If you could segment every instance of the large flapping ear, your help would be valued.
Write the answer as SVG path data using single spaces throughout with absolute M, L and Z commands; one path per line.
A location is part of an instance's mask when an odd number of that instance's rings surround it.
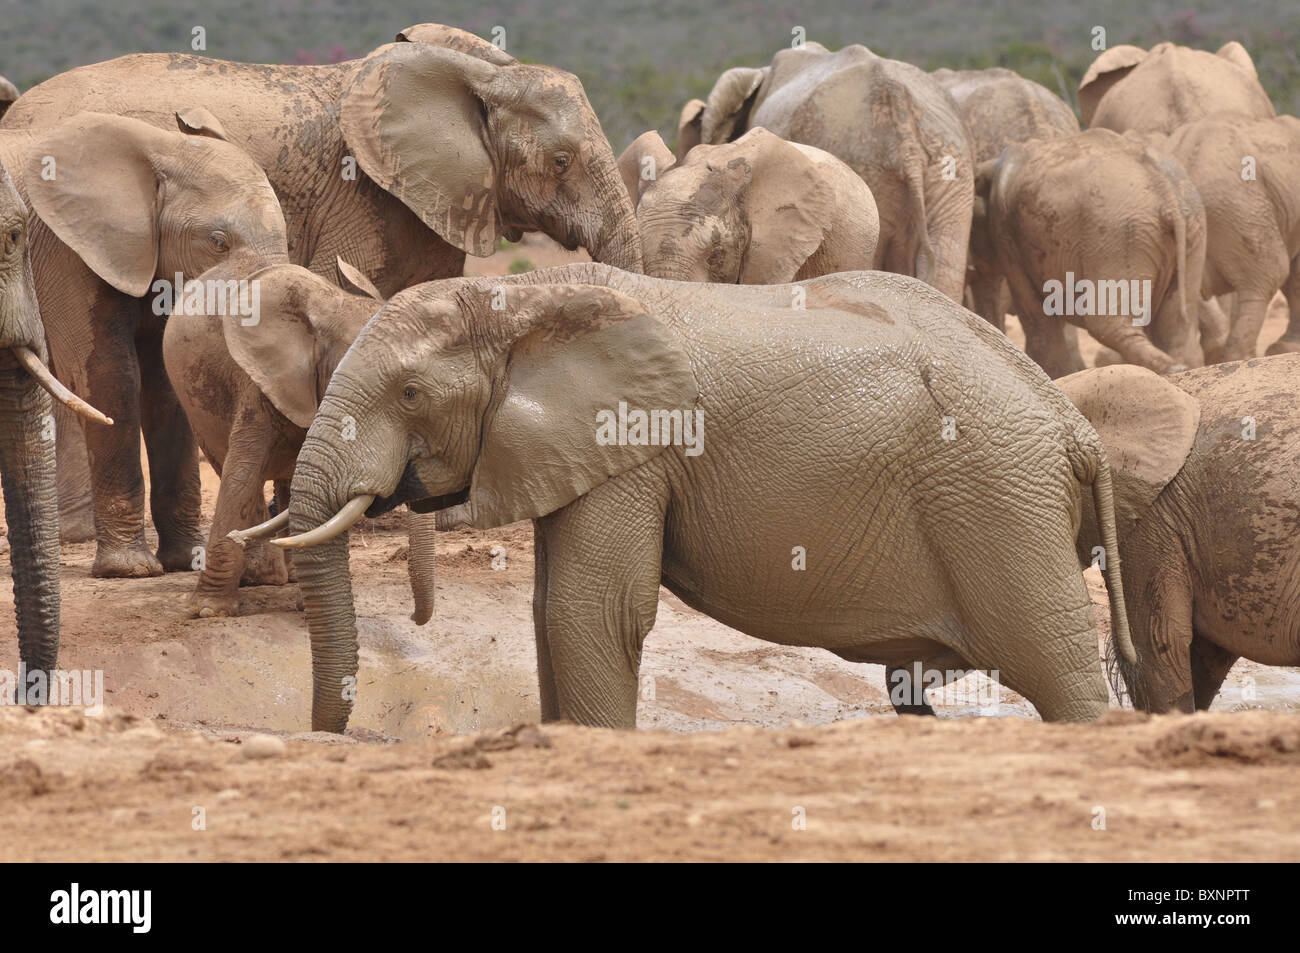
M 610 440 L 609 422 L 623 409 L 629 422 L 634 411 L 676 414 L 680 425 L 694 428 L 697 387 L 690 363 L 672 332 L 635 299 L 609 288 L 583 285 L 510 286 L 504 318 L 481 304 L 466 305 L 474 318 L 504 324 L 500 332 L 509 343 L 505 393 L 484 424 L 480 453 L 471 479 L 470 500 L 474 526 L 489 527 L 545 515 L 569 503 L 609 479 L 636 466 L 665 450 L 662 440 Z M 461 293 L 486 296 L 489 291 Z
M 81 113 L 44 132 L 30 147 L 26 155 L 25 180 L 32 207 L 49 228 L 99 276 L 121 292 L 137 297 L 145 295 L 156 273 L 159 250 L 158 219 L 162 187 L 152 158 L 169 147 L 165 137 L 172 135 L 138 120 L 95 113 Z
M 742 129 L 753 103 L 767 75 L 768 68 L 737 67 L 728 70 L 719 77 L 709 95 L 701 120 L 701 143 L 720 144 L 730 141 L 736 132 Z
M 1113 475 L 1116 516 L 1122 532 L 1138 522 L 1162 491 L 1183 466 L 1196 440 L 1201 408 L 1195 399 L 1153 371 L 1133 365 L 1122 364 L 1084 370 L 1054 381 L 1100 435 Z
M 396 37 L 396 42 L 417 42 L 458 51 L 499 66 L 518 63 L 515 58 L 494 44 L 472 33 L 442 24 L 424 23 L 411 26 L 399 32 Z
M 1234 40 L 1225 44 L 1217 51 L 1215 55 L 1230 62 L 1248 74 L 1252 78 L 1258 81 L 1258 74 L 1252 58 L 1244 46 L 1239 42 Z
M 744 201 L 751 227 L 750 243 L 740 276 L 740 283 L 757 284 L 792 282 L 805 261 L 824 243 L 827 228 L 834 218 L 836 198 L 825 167 L 811 158 L 804 150 L 763 128 L 754 128 L 725 150 L 747 158 L 751 171 L 750 183 L 744 194 Z
M 482 257 L 493 253 L 500 235 L 493 161 L 488 148 L 483 96 L 502 68 L 457 51 L 414 41 L 380 47 L 357 65 L 341 101 L 340 127 L 362 170 L 381 187 L 398 197 L 443 239 L 470 254 Z
M 676 163 L 676 159 L 657 132 L 652 130 L 644 133 L 632 142 L 618 159 L 618 166 L 621 177 L 635 207 L 643 191 L 650 187 L 670 168 Z
M 191 135 L 198 135 L 225 141 L 229 141 L 226 131 L 220 122 L 213 114 L 203 107 L 191 107 L 175 113 L 179 131 Z
M 1078 100 L 1083 126 L 1090 125 L 1097 107 L 1104 94 L 1144 60 L 1148 52 L 1133 45 L 1119 45 L 1103 51 L 1093 62 L 1081 81 L 1078 92 Z
M 384 297 L 373 283 L 362 271 L 349 263 L 340 256 L 336 256 L 336 266 L 340 281 L 340 286 L 347 290 L 367 296 L 379 302 L 385 302 Z
M 683 159 L 694 146 L 701 144 L 702 140 L 702 118 L 707 104 L 701 99 L 691 99 L 683 107 L 680 113 L 677 130 L 676 147 L 677 155 Z
M 298 427 L 307 429 L 315 415 L 319 397 L 318 363 L 321 349 L 319 345 L 320 330 L 345 293 L 318 276 L 297 265 L 280 264 L 261 269 L 250 276 L 249 281 L 259 283 L 259 304 L 256 319 L 233 312 L 223 317 L 223 333 L 229 354 L 280 412 Z

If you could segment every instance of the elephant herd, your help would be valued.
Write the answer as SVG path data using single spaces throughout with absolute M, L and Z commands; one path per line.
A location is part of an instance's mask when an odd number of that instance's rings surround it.
M 1244 48 L 1116 47 L 1100 53 L 1078 89 L 1084 129 L 1063 99 L 1006 69 L 926 72 L 853 45 L 834 52 L 811 42 L 776 53 L 769 66 L 732 68 L 681 110 L 674 150 L 649 131 L 616 156 L 578 79 L 448 26 L 420 23 L 359 60 L 324 67 L 251 65 L 177 54 L 138 54 L 67 71 L 23 93 L 1 89 L 0 288 L 0 457 L 22 660 L 33 674 L 56 666 L 59 635 L 59 520 L 88 488 L 100 578 L 198 570 L 190 615 L 236 615 L 240 585 L 300 585 L 311 644 L 314 729 L 346 729 L 359 662 L 346 530 L 359 519 L 407 506 L 414 622 L 433 617 L 436 528 L 534 521 L 534 621 L 542 719 L 635 727 L 640 656 L 664 585 L 695 609 L 750 635 L 908 672 L 993 672 L 1049 720 L 1095 720 L 1109 706 L 1084 565 L 1102 568 L 1111 602 L 1111 683 L 1145 711 L 1193 710 L 1210 705 L 1235 660 L 1300 665 L 1300 122 L 1275 113 Z M 464 262 L 536 230 L 594 260 L 503 278 L 462 278 Z M 1280 289 L 1292 308 L 1287 332 L 1256 358 L 1266 306 Z M 199 452 L 222 477 L 210 533 L 200 532 Z M 1109 366 L 1084 369 L 1076 328 L 1102 343 Z M 155 550 L 147 543 L 140 438 L 148 456 Z M 1004 336 L 1006 314 L 1020 316 L 1025 350 Z M 900 712 L 930 711 L 916 694 L 892 699 Z

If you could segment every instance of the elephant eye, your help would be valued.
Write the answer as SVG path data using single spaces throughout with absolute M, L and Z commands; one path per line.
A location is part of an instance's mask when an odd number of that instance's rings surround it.
M 12 255 L 18 247 L 23 233 L 18 229 L 11 229 L 6 237 L 5 250 L 5 256 Z
M 209 234 L 209 240 L 215 250 L 223 253 L 229 251 L 229 242 L 226 234 L 218 229 Z
M 553 157 L 553 164 L 556 174 L 562 176 L 567 172 L 571 162 L 571 158 L 568 153 L 560 152 Z
M 403 393 L 403 397 L 406 401 L 411 402 L 415 400 L 417 396 L 417 391 L 415 387 L 408 384 L 404 389 Z

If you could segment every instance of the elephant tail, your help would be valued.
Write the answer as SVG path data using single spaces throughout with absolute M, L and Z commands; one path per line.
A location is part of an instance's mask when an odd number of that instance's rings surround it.
M 1104 572 L 1111 605 L 1112 639 L 1124 660 L 1133 665 L 1137 659 L 1130 632 L 1121 573 L 1120 551 L 1118 546 L 1113 497 L 1112 474 L 1103 450 L 1097 462 L 1096 469 L 1092 482 L 1093 497 L 1104 554 Z
M 1180 206 L 1174 210 L 1173 219 L 1173 229 L 1175 238 L 1176 254 L 1176 276 L 1179 298 L 1180 315 L 1186 322 L 1191 314 L 1188 309 L 1187 268 L 1187 238 L 1186 219 Z M 1148 308 L 1152 307 L 1152 303 L 1148 301 Z M 1147 318 L 1155 318 L 1150 313 Z

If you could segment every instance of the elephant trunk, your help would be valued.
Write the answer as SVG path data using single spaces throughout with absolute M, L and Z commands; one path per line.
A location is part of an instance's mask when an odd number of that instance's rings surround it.
M 593 172 L 595 193 L 599 197 L 600 208 L 591 233 L 582 241 L 594 260 L 634 273 L 643 273 L 644 267 L 641 241 L 634 206 L 619 172 L 612 150 L 606 145 L 607 157 L 603 157 Z
M 418 625 L 425 625 L 434 615 L 435 564 L 435 526 L 438 520 L 439 512 L 419 513 L 412 510 L 408 513 L 408 570 L 414 601 L 414 610 L 410 618 Z
M 349 569 L 348 536 L 346 530 L 326 541 L 294 553 L 294 565 L 303 597 L 311 644 L 313 689 L 312 702 L 312 729 L 319 731 L 344 732 L 355 696 L 358 655 L 356 623 Z M 290 530 L 295 537 L 326 523 L 349 501 L 337 499 L 337 488 L 342 485 L 331 467 L 328 448 L 310 433 L 299 455 L 291 487 Z
M 0 438 L 0 481 L 3 485 L 20 652 L 20 658 L 29 670 L 51 671 L 57 664 L 60 624 L 58 504 L 55 469 L 55 438 L 50 396 L 24 368 L 14 351 L 0 351 L 0 418 L 7 422 L 5 432 Z

